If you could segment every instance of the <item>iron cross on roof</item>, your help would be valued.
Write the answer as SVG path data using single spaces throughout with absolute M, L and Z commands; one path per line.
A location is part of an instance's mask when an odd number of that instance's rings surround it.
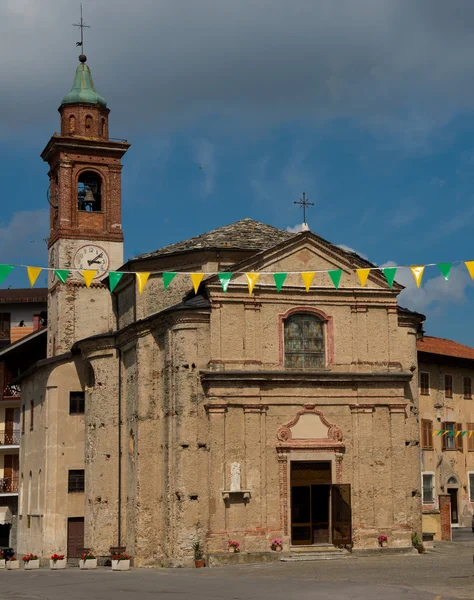
M 78 23 L 73 24 L 73 26 L 80 28 L 81 34 L 81 41 L 76 43 L 77 48 L 78 46 L 79 48 L 80 45 L 82 54 L 84 54 L 83 36 L 83 32 L 85 28 L 90 28 L 90 26 L 85 24 L 85 23 L 83 19 L 82 8 L 82 4 L 81 2 L 80 15 L 80 22 Z
M 309 202 L 309 198 L 307 198 L 305 193 L 303 191 L 303 196 L 299 201 L 295 201 L 294 204 L 298 204 L 299 205 L 303 208 L 304 222 L 305 224 L 306 222 L 306 208 L 309 206 L 314 206 L 314 203 Z

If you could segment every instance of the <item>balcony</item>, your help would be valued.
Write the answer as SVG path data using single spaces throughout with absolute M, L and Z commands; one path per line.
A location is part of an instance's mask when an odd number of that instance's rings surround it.
M 19 477 L 11 477 L 9 478 L 0 478 L 0 497 L 3 496 L 18 495 L 18 491 Z
M 13 448 L 18 448 L 20 443 L 21 433 L 20 428 L 16 429 L 0 429 L 0 451 L 5 450 L 10 450 Z

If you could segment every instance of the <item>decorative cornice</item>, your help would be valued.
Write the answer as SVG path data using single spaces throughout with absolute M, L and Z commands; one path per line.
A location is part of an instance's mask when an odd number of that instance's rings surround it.
M 267 411 L 270 405 L 266 404 L 244 404 L 243 407 L 244 413 L 263 413 Z
M 222 414 L 223 414 L 228 411 L 227 410 L 227 405 L 225 404 L 205 404 L 205 409 L 208 414 L 212 413 L 217 414 L 217 413 Z
M 317 450 L 334 450 L 344 451 L 345 445 L 343 442 L 343 437 L 342 430 L 337 426 L 327 421 L 322 412 L 316 409 L 314 404 L 308 404 L 301 410 L 297 412 L 294 418 L 278 429 L 277 433 L 277 437 L 279 441 L 278 447 L 290 450 L 302 449 Z M 318 416 L 323 424 L 328 428 L 326 438 L 313 438 L 293 439 L 291 429 L 297 424 L 301 417 L 301 415 L 310 414 Z

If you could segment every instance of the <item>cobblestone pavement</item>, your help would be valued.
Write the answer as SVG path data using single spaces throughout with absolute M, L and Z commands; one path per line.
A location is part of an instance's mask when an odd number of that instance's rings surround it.
M 207 569 L 135 569 L 128 572 L 113 573 L 107 568 L 82 572 L 73 567 L 63 571 L 0 571 L 0 600 L 148 600 L 152 598 L 163 600 L 262 600 L 268 598 L 272 600 L 343 600 L 425 600 L 474 599 L 474 542 L 454 542 L 437 545 L 435 551 L 422 555 L 356 557 L 342 560 L 263 564 Z

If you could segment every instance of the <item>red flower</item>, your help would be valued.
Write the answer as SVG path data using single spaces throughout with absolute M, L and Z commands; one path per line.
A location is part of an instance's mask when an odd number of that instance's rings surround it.
M 64 555 L 60 555 L 56 553 L 51 556 L 51 561 L 52 559 L 55 563 L 58 560 L 62 560 L 64 559 Z

